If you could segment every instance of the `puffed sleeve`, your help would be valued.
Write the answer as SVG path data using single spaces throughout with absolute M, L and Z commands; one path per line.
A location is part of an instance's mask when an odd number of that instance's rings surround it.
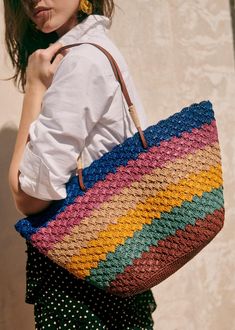
M 29 132 L 30 140 L 26 145 L 23 156 L 20 163 L 19 169 L 20 173 L 19 178 L 20 185 L 22 190 L 29 195 L 46 201 L 62 199 L 66 197 L 66 192 L 65 183 L 69 181 L 71 174 L 76 168 L 76 161 L 79 154 L 82 150 L 86 139 L 102 116 L 109 108 L 117 86 L 117 82 L 113 75 L 104 75 L 102 68 L 102 63 L 100 64 L 90 58 L 73 53 L 68 53 L 62 61 L 55 74 L 51 85 L 45 94 L 42 103 L 42 109 L 38 118 L 31 124 Z

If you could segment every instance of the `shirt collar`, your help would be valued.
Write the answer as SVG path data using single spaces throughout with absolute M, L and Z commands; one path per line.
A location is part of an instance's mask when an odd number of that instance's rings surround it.
M 77 42 L 86 34 L 92 35 L 93 34 L 100 31 L 107 32 L 110 28 L 111 24 L 111 20 L 107 17 L 102 15 L 90 15 L 80 23 L 78 24 L 65 34 L 57 41 L 61 42 L 64 45 L 66 45 Z

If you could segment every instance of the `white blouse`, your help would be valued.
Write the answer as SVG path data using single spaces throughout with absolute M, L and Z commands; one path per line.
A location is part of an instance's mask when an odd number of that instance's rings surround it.
M 133 134 L 136 130 L 130 118 L 127 105 L 108 59 L 100 50 L 91 45 L 85 44 L 70 49 L 59 65 L 54 75 L 52 83 L 44 95 L 41 112 L 36 120 L 31 124 L 29 132 L 30 140 L 26 145 L 19 169 L 20 173 L 19 179 L 22 190 L 29 195 L 46 201 L 63 199 L 67 196 L 65 184 L 75 174 L 77 157 L 82 153 L 83 167 L 87 167 L 93 161 Z M 107 34 L 111 22 L 108 17 L 97 15 L 91 15 L 82 22 L 73 28 L 58 40 L 64 45 L 79 42 L 91 42 L 99 44 L 110 52 L 118 63 L 129 92 L 132 101 L 139 115 L 143 130 L 147 124 L 144 112 L 126 63 L 120 52 L 109 38 Z

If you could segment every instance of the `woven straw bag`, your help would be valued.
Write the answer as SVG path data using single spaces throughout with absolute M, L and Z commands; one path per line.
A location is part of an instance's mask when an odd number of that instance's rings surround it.
M 192 105 L 146 129 L 142 132 L 120 71 L 116 62 L 108 52 L 98 45 L 93 44 L 107 55 L 113 68 L 114 73 L 119 82 L 138 131 L 134 136 L 127 139 L 84 169 L 78 166 L 77 176 L 73 176 L 66 185 L 67 196 L 64 200 L 55 201 L 44 211 L 20 220 L 15 225 L 16 230 L 27 240 L 42 253 L 77 277 L 111 293 L 125 297 L 140 293 L 156 285 L 178 270 L 210 242 L 222 228 L 224 223 L 224 211 L 223 188 L 220 151 L 216 123 L 211 103 L 207 101 Z M 62 48 L 72 47 L 80 44 L 73 44 Z

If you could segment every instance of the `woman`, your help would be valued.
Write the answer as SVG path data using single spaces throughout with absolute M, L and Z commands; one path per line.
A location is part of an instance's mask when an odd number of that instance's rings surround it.
M 92 45 L 85 44 L 53 57 L 60 47 L 77 42 L 91 42 L 99 44 L 110 52 L 116 60 L 124 77 L 132 100 L 135 104 L 144 128 L 145 128 L 145 116 L 126 63 L 119 51 L 107 35 L 111 22 L 114 6 L 113 0 L 72 0 L 68 1 L 60 0 L 11 1 L 5 0 L 6 46 L 16 72 L 14 78 L 24 91 L 24 98 L 21 118 L 14 151 L 9 172 L 9 182 L 17 209 L 25 215 L 37 213 L 48 207 L 52 201 L 66 198 L 65 184 L 75 173 L 77 157 L 82 153 L 84 168 L 93 161 L 133 134 L 135 130 L 129 116 L 119 83 L 116 80 L 109 61 L 101 51 Z M 27 282 L 26 303 L 34 304 L 35 322 L 35 329 L 153 329 L 152 312 L 157 308 L 151 291 L 128 298 L 120 298 L 100 290 L 76 278 L 41 254 L 27 242 Z

